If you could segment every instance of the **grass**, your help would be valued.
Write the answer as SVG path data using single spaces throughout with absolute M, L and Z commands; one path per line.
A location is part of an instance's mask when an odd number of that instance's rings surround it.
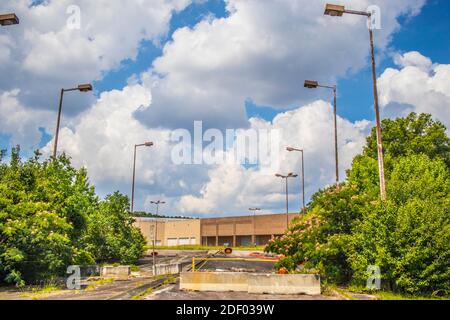
M 158 286 L 153 288 L 149 288 L 137 295 L 133 297 L 132 296 L 132 300 L 141 300 L 145 297 L 151 294 L 156 290 L 172 283 L 176 280 L 176 277 L 172 276 L 168 276 L 168 277 L 162 284 Z M 155 279 L 159 279 L 164 277 L 166 276 L 158 276 L 160 277 L 155 277 Z
M 223 246 L 211 246 L 189 245 L 182 245 L 180 246 L 159 246 L 154 248 L 157 250 L 195 250 L 210 251 L 217 250 L 217 251 L 225 249 L 225 247 Z M 266 246 L 251 246 L 249 247 L 233 247 L 233 250 L 238 251 L 263 251 L 265 247 Z M 148 249 L 150 250 L 153 248 L 151 247 Z
M 429 296 L 413 295 L 397 293 L 384 291 L 383 291 L 373 293 L 377 298 L 377 300 L 450 300 L 450 297 L 439 297 Z
M 86 290 L 93 290 L 97 288 L 99 286 L 105 285 L 109 284 L 114 283 L 114 279 L 110 278 L 107 278 L 103 279 L 97 280 L 93 282 L 87 286 Z
M 43 295 L 47 295 L 57 291 L 63 290 L 63 286 L 50 282 L 42 286 L 35 286 L 22 289 L 23 294 L 22 292 L 21 296 L 26 298 L 30 298 L 34 300 L 35 300 L 39 299 L 37 298 Z
M 450 298 L 449 296 L 445 297 L 434 296 L 430 295 L 426 296 L 427 295 L 415 295 L 395 292 L 382 290 L 381 291 L 367 290 L 366 288 L 358 286 L 351 286 L 347 288 L 340 288 L 335 290 L 337 291 L 345 296 L 345 292 L 349 293 L 354 293 L 367 294 L 375 296 L 377 300 L 449 300 Z

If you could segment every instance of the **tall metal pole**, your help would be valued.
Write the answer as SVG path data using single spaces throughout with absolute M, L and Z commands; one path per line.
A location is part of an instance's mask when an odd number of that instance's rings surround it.
M 373 30 L 373 14 L 369 12 L 350 10 L 346 10 L 344 6 L 338 5 L 327 4 L 324 15 L 336 16 L 340 17 L 345 13 L 358 15 L 365 16 L 369 19 L 369 28 L 370 40 L 372 64 L 373 89 L 374 93 L 374 104 L 376 119 L 377 148 L 378 160 L 378 164 L 380 184 L 380 192 L 381 200 L 385 201 L 387 198 L 385 183 L 384 160 L 383 150 L 382 143 L 382 135 L 378 96 L 377 79 L 375 57 L 374 39 Z
M 134 155 L 133 172 L 132 189 L 132 197 L 131 208 L 131 212 L 134 213 L 134 206 L 135 188 L 135 184 L 136 166 L 136 161 L 137 145 L 135 145 L 134 148 Z
M 303 213 L 307 212 L 306 211 L 305 200 L 305 179 L 304 162 L 304 150 L 301 151 L 302 155 L 302 195 Z
M 288 195 L 288 177 L 285 178 L 286 182 L 286 216 L 287 230 L 289 226 L 289 212 Z
M 59 107 L 57 121 L 57 123 L 55 135 L 54 147 L 53 154 L 53 158 L 55 158 L 56 160 L 57 152 L 58 140 L 59 136 L 60 122 L 62 110 L 63 97 L 65 89 L 61 89 Z
M 157 239 L 157 228 L 158 224 L 157 217 L 155 219 L 154 235 L 153 246 L 153 254 L 152 252 L 153 259 L 153 263 L 154 275 L 157 275 L 155 274 L 156 270 L 156 260 L 155 247 Z M 157 208 L 156 212 L 156 216 L 157 216 L 158 216 L 159 210 L 159 200 L 156 204 L 156 208 Z
M 385 184 L 384 159 L 382 141 L 382 134 L 380 117 L 378 96 L 377 81 L 376 71 L 375 54 L 372 26 L 370 25 L 369 29 L 372 58 L 372 73 L 373 81 L 374 101 L 376 120 L 377 145 L 378 159 L 379 172 L 380 184 L 380 188 L 381 200 L 384 201 L 387 199 Z M 368 17 L 371 19 L 371 16 Z
M 156 252 L 155 248 L 157 239 L 158 225 L 159 205 L 161 204 L 165 204 L 165 202 L 160 200 L 156 201 L 151 201 L 151 204 L 155 204 L 156 206 L 156 216 L 154 220 L 154 229 L 153 248 L 153 254 L 152 252 L 153 260 L 153 275 L 156 275 Z
M 334 98 L 334 125 L 335 151 L 335 155 L 336 175 L 336 187 L 338 191 L 340 190 L 339 175 L 339 164 L 338 147 L 337 118 L 337 89 L 336 84 L 333 88 Z

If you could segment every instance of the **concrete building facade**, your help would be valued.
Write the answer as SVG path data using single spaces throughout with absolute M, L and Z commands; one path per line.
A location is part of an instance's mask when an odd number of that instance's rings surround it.
M 224 246 L 226 245 L 235 247 L 257 245 L 265 245 L 271 239 L 275 237 L 280 236 L 286 231 L 288 222 L 299 216 L 296 214 L 272 214 L 266 215 L 214 218 L 196 219 L 168 219 L 136 218 L 135 226 L 139 228 L 147 240 L 148 244 L 152 246 L 156 235 L 156 246 L 163 246 L 195 245 L 214 246 Z
M 273 214 L 271 215 L 243 216 L 237 217 L 211 218 L 201 219 L 201 244 L 207 246 L 223 246 L 227 245 L 235 247 L 257 245 L 263 245 L 267 244 L 269 240 L 275 237 L 283 235 L 287 228 L 288 221 L 290 222 L 295 218 L 299 216 L 298 214 L 289 214 L 289 217 L 285 214 Z
M 148 245 L 152 245 L 156 235 L 156 246 L 167 246 L 190 245 L 200 245 L 200 219 L 164 219 L 142 218 L 136 218 L 135 226 L 139 228 L 146 239 Z

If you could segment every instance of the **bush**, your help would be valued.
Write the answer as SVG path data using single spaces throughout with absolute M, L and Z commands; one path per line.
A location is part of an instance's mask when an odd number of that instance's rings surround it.
M 129 199 L 117 193 L 101 202 L 96 195 L 93 187 L 89 185 L 86 169 L 75 170 L 70 164 L 70 160 L 65 156 L 40 162 L 38 151 L 34 158 L 23 163 L 19 157 L 20 150 L 18 147 L 12 150 L 10 164 L 2 163 L 5 152 L 0 152 L 0 280 L 18 285 L 44 280 L 65 274 L 67 266 L 74 264 L 92 264 L 97 261 L 110 259 L 134 264 L 143 252 L 144 244 L 142 233 L 132 226 L 132 219 L 127 211 Z
M 357 223 L 351 241 L 351 247 L 350 261 L 355 273 L 355 281 L 365 281 L 367 277 L 366 270 L 369 265 L 378 265 L 381 269 L 383 278 L 390 288 L 413 294 L 424 293 L 432 293 L 436 291 L 450 292 L 450 208 L 449 204 L 450 194 L 450 177 L 449 172 L 443 160 L 431 160 L 424 154 L 402 158 L 395 164 L 389 184 L 389 202 L 372 208 L 364 213 L 363 219 Z
M 386 178 L 388 201 L 382 203 L 379 198 L 379 179 L 377 163 L 376 133 L 375 128 L 367 139 L 367 144 L 362 153 L 354 158 L 346 183 L 339 192 L 333 187 L 320 191 L 314 195 L 308 209 L 308 214 L 293 222 L 284 236 L 269 243 L 265 250 L 287 256 L 278 264 L 292 271 L 300 267 L 306 270 L 318 269 L 325 280 L 342 284 L 353 282 L 358 285 L 365 284 L 370 275 L 366 273 L 368 266 L 375 265 L 381 267 L 383 282 L 386 288 L 414 294 L 449 293 L 450 286 L 450 149 L 446 129 L 440 122 L 433 121 L 431 115 L 411 113 L 408 117 L 394 120 L 383 120 L 382 125 L 384 142 Z

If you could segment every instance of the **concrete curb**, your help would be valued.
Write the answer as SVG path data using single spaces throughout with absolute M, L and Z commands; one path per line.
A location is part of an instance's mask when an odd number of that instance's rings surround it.
M 225 272 L 182 272 L 180 278 L 180 290 L 201 291 L 224 292 L 234 291 L 235 292 L 247 292 L 253 294 L 278 294 L 283 295 L 292 294 L 321 295 L 321 284 L 319 275 L 285 275 L 269 274 L 247 273 Z

